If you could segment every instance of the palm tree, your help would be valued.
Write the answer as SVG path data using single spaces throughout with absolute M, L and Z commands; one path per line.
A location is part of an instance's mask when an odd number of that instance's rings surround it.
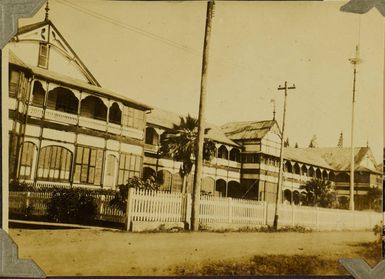
M 336 200 L 336 196 L 333 188 L 330 181 L 326 181 L 317 179 L 313 179 L 308 181 L 305 185 L 300 186 L 300 189 L 306 190 L 302 195 L 302 201 L 305 205 L 310 206 L 331 207 Z
M 162 156 L 169 157 L 176 161 L 182 162 L 179 172 L 182 179 L 182 193 L 185 193 L 187 188 L 187 182 L 189 174 L 190 174 L 196 157 L 197 147 L 198 120 L 189 115 L 186 117 L 180 117 L 180 125 L 174 125 L 173 129 L 169 130 L 162 134 L 160 145 L 160 155 Z M 203 158 L 206 160 L 211 160 L 214 154 L 215 145 L 210 139 L 205 139 L 203 154 Z M 207 133 L 209 129 L 205 129 L 205 133 Z

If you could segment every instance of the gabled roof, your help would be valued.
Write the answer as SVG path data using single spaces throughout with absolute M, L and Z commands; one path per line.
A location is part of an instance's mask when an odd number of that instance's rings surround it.
M 284 155 L 285 159 L 309 164 L 318 166 L 337 171 L 349 171 L 351 163 L 351 151 L 350 147 L 343 148 L 337 147 L 311 148 L 293 148 L 287 147 L 284 151 Z M 360 165 L 363 159 L 368 155 L 370 160 L 374 160 L 369 147 L 355 147 L 354 152 L 355 170 L 360 171 L 368 171 L 377 173 L 381 173 L 375 168 L 368 168 Z M 375 166 L 375 162 L 373 161 L 373 162 Z
M 71 77 L 48 70 L 35 66 L 28 65 L 19 58 L 11 51 L 9 51 L 9 63 L 15 65 L 19 66 L 31 71 L 36 77 L 40 77 L 46 80 L 52 81 L 72 87 L 86 91 L 92 92 L 106 97 L 112 97 L 123 102 L 139 108 L 145 110 L 150 110 L 151 108 L 149 106 L 119 94 L 107 89 L 87 83 L 83 81 L 75 79 Z
M 233 122 L 222 125 L 221 128 L 227 137 L 233 140 L 260 139 L 266 135 L 277 122 L 274 120 L 266 120 L 264 121 L 253 121 Z
M 168 129 L 172 129 L 176 125 L 180 125 L 180 118 L 182 115 L 161 109 L 155 107 L 151 112 L 147 114 L 147 123 L 160 127 Z M 217 142 L 227 144 L 233 146 L 240 146 L 228 138 L 223 132 L 219 126 L 209 123 L 206 124 L 206 129 L 209 129 L 206 135 L 206 137 L 211 139 Z
M 52 21 L 48 20 L 43 20 L 45 21 L 34 23 L 29 25 L 23 26 L 18 28 L 18 31 L 15 37 L 17 41 L 18 36 L 40 28 L 46 26 L 50 26 L 61 39 L 64 43 L 66 48 L 68 48 L 68 49 L 74 57 L 74 59 L 79 67 L 83 70 L 86 77 L 92 84 L 100 87 L 99 83 L 79 57 L 73 49 L 53 23 Z

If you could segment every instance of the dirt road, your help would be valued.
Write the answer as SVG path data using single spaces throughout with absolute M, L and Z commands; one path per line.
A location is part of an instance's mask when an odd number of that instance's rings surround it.
M 195 264 L 201 265 L 216 260 L 238 260 L 257 255 L 306 255 L 319 256 L 326 259 L 337 259 L 343 257 L 360 257 L 358 247 L 353 244 L 375 241 L 373 232 L 323 232 L 301 233 L 288 232 L 270 233 L 253 232 L 213 233 L 208 232 L 188 233 L 132 233 L 86 229 L 58 230 L 42 230 L 10 229 L 10 235 L 19 246 L 19 258 L 31 258 L 50 276 L 83 275 L 173 275 L 172 270 L 176 265 Z

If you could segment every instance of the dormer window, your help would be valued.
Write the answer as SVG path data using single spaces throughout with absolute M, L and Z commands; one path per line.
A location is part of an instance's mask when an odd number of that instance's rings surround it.
M 40 43 L 39 52 L 38 62 L 38 66 L 44 68 L 48 68 L 48 64 L 49 48 L 48 44 L 44 43 Z

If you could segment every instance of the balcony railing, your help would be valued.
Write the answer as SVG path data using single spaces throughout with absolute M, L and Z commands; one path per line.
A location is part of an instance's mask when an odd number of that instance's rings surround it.
M 95 119 L 82 116 L 79 117 L 79 124 L 78 122 L 78 115 L 73 114 L 49 109 L 45 109 L 45 119 L 56 122 L 74 125 L 78 124 L 80 126 L 101 131 L 106 131 L 113 134 L 117 134 L 142 140 L 144 136 L 144 131 L 130 127 L 123 126 L 113 123 L 108 123 L 108 126 L 106 121 L 102 120 Z M 28 115 L 34 117 L 39 118 L 43 118 L 43 109 L 32 105 L 30 105 L 29 108 Z
M 58 111 L 47 109 L 46 108 L 45 114 L 45 118 L 53 121 L 62 123 L 76 125 L 77 123 L 77 117 L 76 115 Z
M 29 115 L 34 117 L 41 118 L 43 114 L 43 109 L 38 107 L 32 106 L 32 104 L 29 108 Z
M 80 116 L 79 119 L 79 125 L 85 127 L 101 131 L 106 131 L 107 127 L 107 123 L 104 121 L 86 117 Z
M 147 144 L 146 143 L 144 147 L 145 151 L 153 153 L 157 153 L 159 149 L 159 146 L 157 145 Z
M 122 129 L 120 125 L 112 123 L 109 123 L 107 129 L 108 132 L 114 134 L 120 134 Z

